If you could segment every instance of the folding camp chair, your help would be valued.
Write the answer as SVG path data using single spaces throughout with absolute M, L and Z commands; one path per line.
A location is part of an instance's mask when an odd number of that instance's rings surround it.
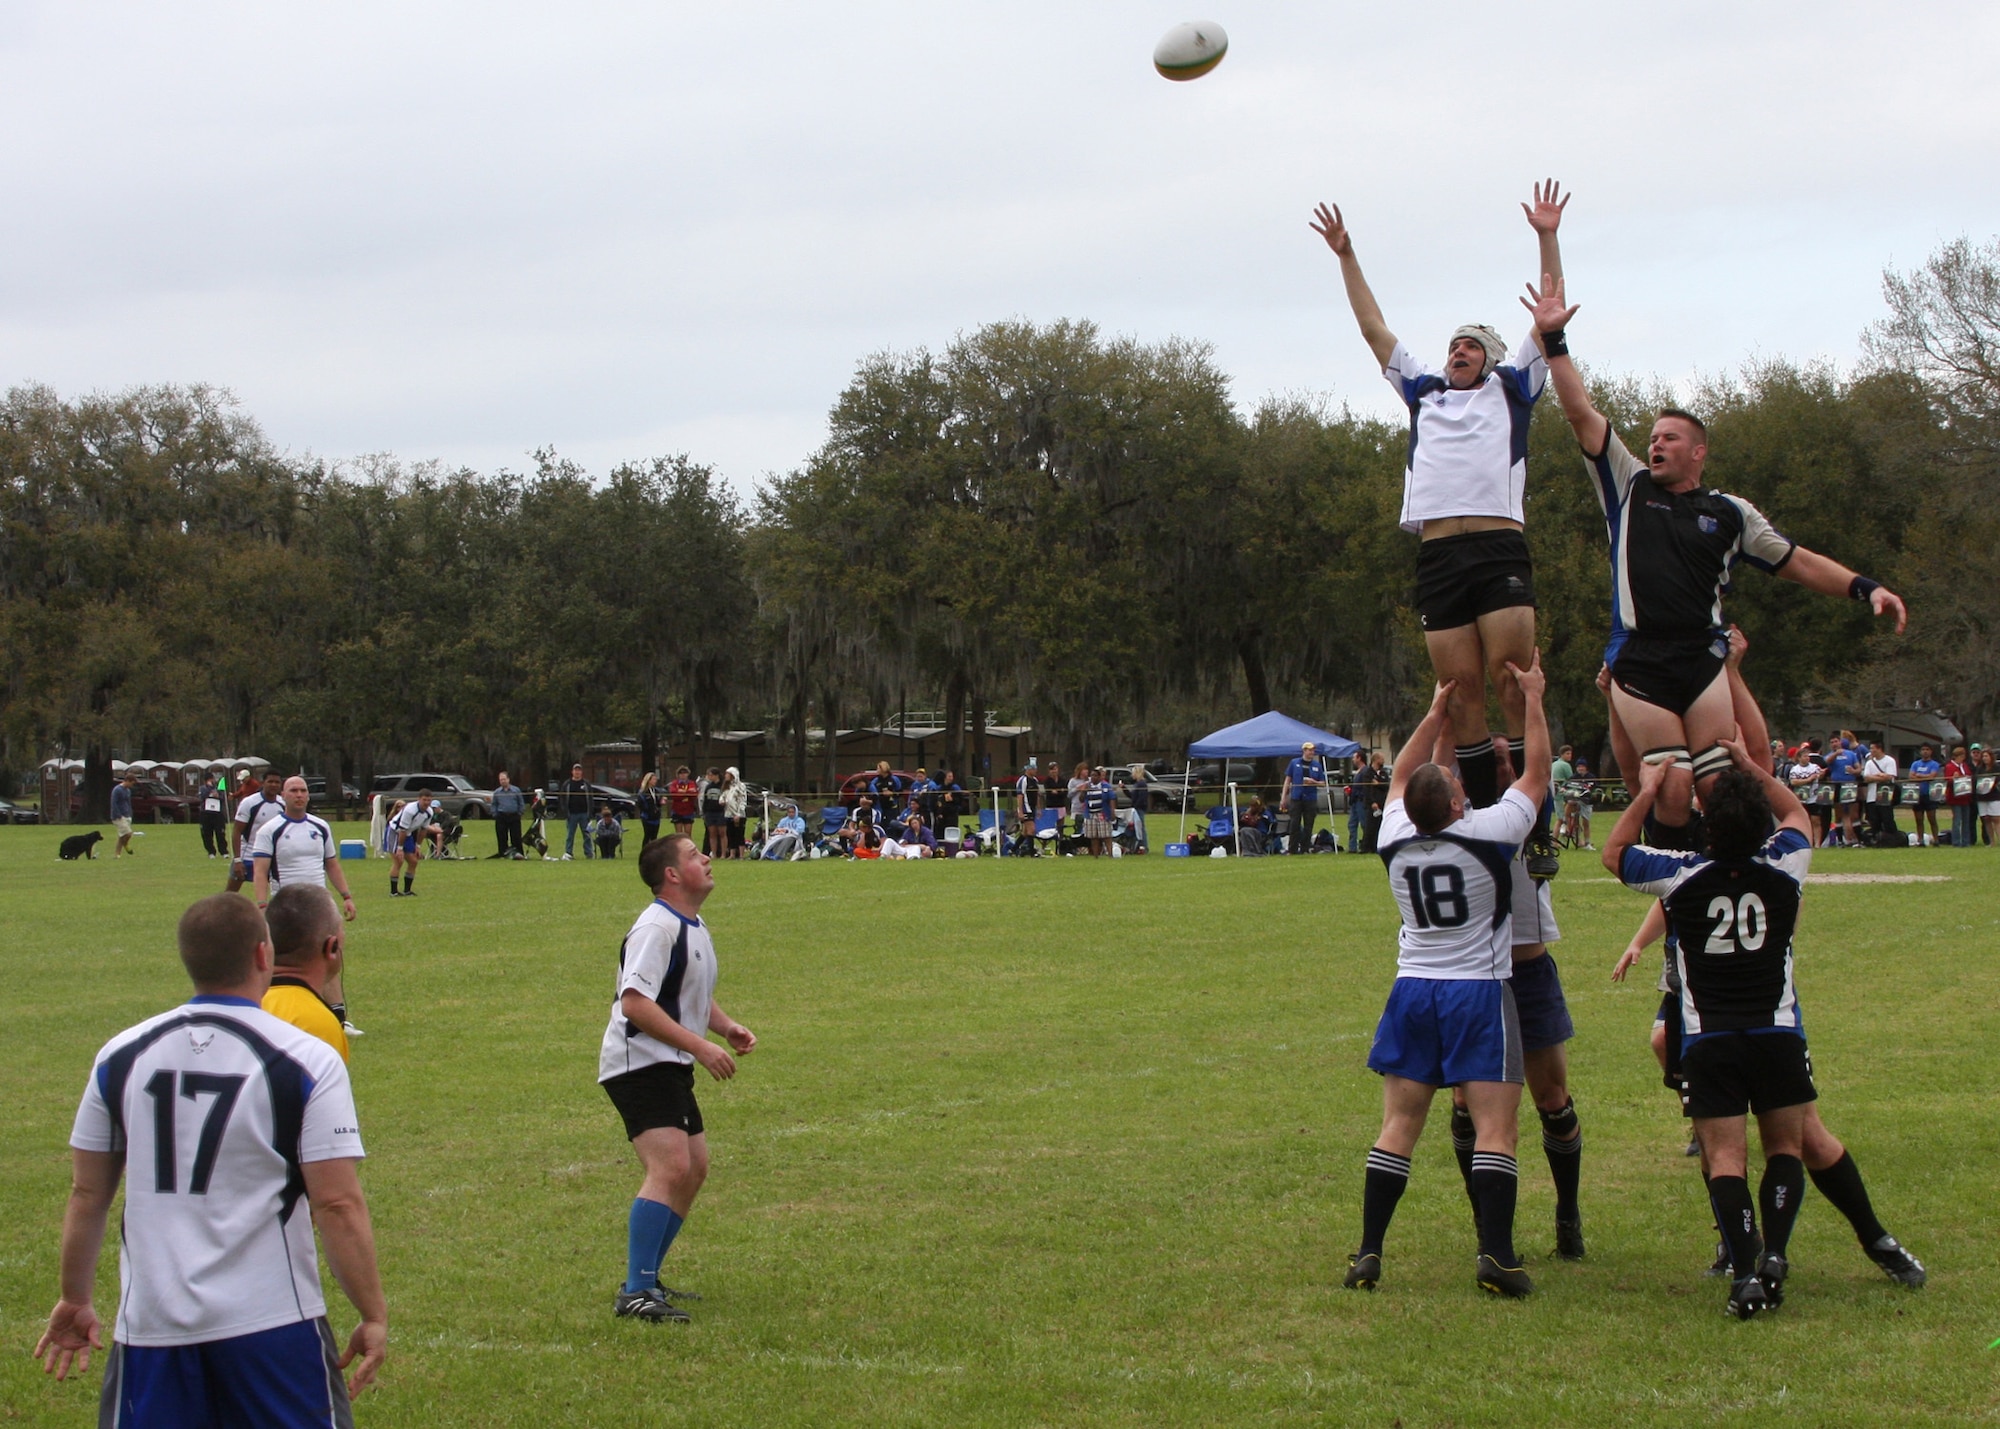
M 1235 853 L 1235 822 L 1233 809 L 1227 805 L 1219 805 L 1206 811 L 1207 835 L 1211 843 Z

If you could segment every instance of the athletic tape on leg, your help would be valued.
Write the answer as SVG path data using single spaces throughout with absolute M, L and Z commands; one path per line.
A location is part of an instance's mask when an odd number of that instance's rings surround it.
M 1659 747 L 1645 751 L 1642 757 L 1642 763 L 1649 765 L 1671 764 L 1680 767 L 1690 767 L 1692 762 L 1688 748 L 1684 745 Z
M 1733 760 L 1728 750 L 1718 742 L 1703 750 L 1693 761 L 1693 772 L 1698 779 L 1704 779 L 1732 767 Z

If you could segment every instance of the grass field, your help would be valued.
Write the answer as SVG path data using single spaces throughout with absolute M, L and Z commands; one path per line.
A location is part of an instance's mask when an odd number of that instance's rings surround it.
M 722 958 L 721 1001 L 762 1039 L 734 1083 L 701 1085 L 716 1164 L 666 1276 L 705 1295 L 691 1327 L 644 1327 L 610 1317 L 637 1167 L 593 1078 L 621 934 L 645 900 L 632 863 L 426 865 L 416 901 L 389 901 L 384 863 L 359 866 L 349 989 L 362 1038 L 353 1068 L 392 1322 L 383 1383 L 356 1406 L 363 1425 L 634 1425 L 1379 1423 L 1959 1423 L 2000 1418 L 2000 1193 L 2000 850 L 1822 853 L 1816 872 L 1947 875 L 1946 882 L 1821 884 L 1810 889 L 1797 966 L 1829 1125 L 1853 1147 L 1885 1222 L 1931 1266 L 1926 1290 L 1897 1290 L 1862 1256 L 1838 1214 L 1809 1194 L 1784 1310 L 1747 1326 L 1724 1320 L 1704 1197 L 1646 1046 L 1656 966 L 1621 988 L 1606 977 L 1643 905 L 1575 855 L 1557 885 L 1577 1103 L 1585 1126 L 1586 1263 L 1552 1262 L 1551 1198 L 1537 1130 L 1523 1130 L 1519 1237 L 1539 1292 L 1526 1303 L 1491 1302 L 1473 1289 L 1471 1222 L 1440 1117 L 1432 1122 L 1388 1243 L 1386 1284 L 1372 1297 L 1337 1288 L 1358 1228 L 1362 1159 L 1379 1122 L 1379 1086 L 1362 1061 L 1392 970 L 1393 907 L 1374 859 L 727 866 L 708 910 Z M 93 1424 L 99 1375 L 58 1386 L 27 1355 L 54 1296 L 68 1129 L 92 1054 L 106 1037 L 186 995 L 171 936 L 180 909 L 222 881 L 189 829 L 152 830 L 135 860 L 58 864 L 56 830 L 0 828 L 0 1089 L 7 1125 L 0 1194 L 0 1424 Z M 106 1253 L 98 1302 L 107 1319 L 116 1297 L 115 1254 Z M 343 1338 L 353 1314 L 328 1287 Z

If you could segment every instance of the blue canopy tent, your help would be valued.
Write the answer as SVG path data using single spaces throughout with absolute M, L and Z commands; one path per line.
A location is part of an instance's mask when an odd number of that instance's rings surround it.
M 1296 755 L 1304 743 L 1311 741 L 1322 758 L 1330 760 L 1347 759 L 1360 750 L 1360 744 L 1273 710 L 1215 732 L 1188 746 L 1189 772 L 1194 758 L 1217 758 L 1225 761 L 1230 758 L 1264 758 Z M 1186 787 L 1184 782 L 1180 836 L 1185 841 Z M 1227 784 L 1233 815 L 1236 803 L 1236 786 L 1232 781 Z M 1242 850 L 1238 833 L 1238 854 Z

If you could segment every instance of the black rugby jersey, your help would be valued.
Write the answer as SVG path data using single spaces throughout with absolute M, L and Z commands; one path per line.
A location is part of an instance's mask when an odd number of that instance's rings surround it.
M 1637 845 L 1626 850 L 1619 871 L 1624 884 L 1663 900 L 1675 949 L 1685 1038 L 1726 1031 L 1781 1029 L 1803 1034 L 1793 978 L 1793 940 L 1811 848 L 1805 837 L 1794 829 L 1781 829 L 1751 859 L 1719 861 L 1697 853 L 1668 852 Z
M 1670 638 L 1707 637 L 1725 628 L 1721 602 L 1738 559 L 1774 573 L 1788 562 L 1795 547 L 1747 500 L 1702 486 L 1680 494 L 1668 494 L 1608 426 L 1605 450 L 1587 458 L 1608 527 L 1612 564 L 1612 634 L 1606 658 L 1613 662 L 1631 633 Z

